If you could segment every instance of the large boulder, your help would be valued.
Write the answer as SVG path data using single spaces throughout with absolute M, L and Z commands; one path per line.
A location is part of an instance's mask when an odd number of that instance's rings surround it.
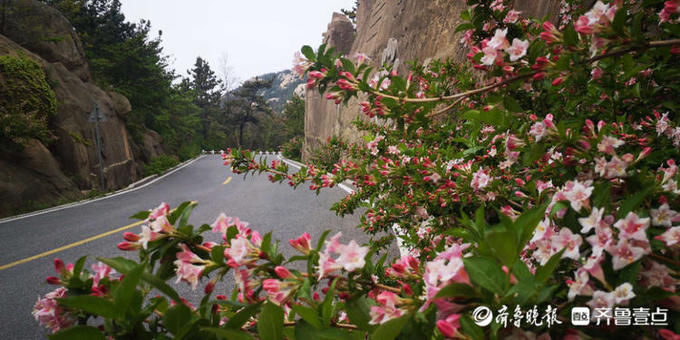
M 57 98 L 57 114 L 50 119 L 49 126 L 56 140 L 48 145 L 33 140 L 20 152 L 0 152 L 0 216 L 18 211 L 29 202 L 36 206 L 52 204 L 79 196 L 80 192 L 93 189 L 110 190 L 121 188 L 136 180 L 141 172 L 133 151 L 136 147 L 126 127 L 123 119 L 131 109 L 129 101 L 120 94 L 104 91 L 89 80 L 89 71 L 79 39 L 66 19 L 53 9 L 35 0 L 4 0 L 0 5 L 0 19 L 6 3 L 12 6 L 12 17 L 0 23 L 0 30 L 10 36 L 0 35 L 0 55 L 10 55 L 30 58 L 40 65 Z M 99 125 L 102 164 L 101 171 L 97 153 L 94 122 L 89 119 L 96 104 L 100 109 L 102 120 Z M 161 152 L 155 134 L 148 143 L 153 152 Z M 100 173 L 105 177 L 104 187 L 100 188 Z
M 53 63 L 61 63 L 69 70 L 86 82 L 91 78 L 81 40 L 70 23 L 59 11 L 36 0 L 2 0 L 0 7 L 0 33 L 28 50 L 32 51 L 48 62 Z

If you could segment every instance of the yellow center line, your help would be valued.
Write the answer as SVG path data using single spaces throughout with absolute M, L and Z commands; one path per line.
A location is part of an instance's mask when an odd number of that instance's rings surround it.
M 25 263 L 44 257 L 81 245 L 116 233 L 135 227 L 145 222 L 146 221 L 142 220 L 122 227 L 117 229 L 113 230 L 78 241 L 55 249 L 51 250 L 29 257 L 4 265 L 0 266 L 0 271 L 13 267 L 17 265 Z
M 223 183 L 223 185 L 225 185 L 229 183 L 232 179 L 231 175 L 230 177 L 227 178 Z

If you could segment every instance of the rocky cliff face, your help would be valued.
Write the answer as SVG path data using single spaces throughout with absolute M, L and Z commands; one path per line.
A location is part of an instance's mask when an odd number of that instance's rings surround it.
M 431 0 L 427 1 L 407 0 L 360 0 L 357 15 L 356 34 L 348 34 L 349 19 L 339 14 L 334 14 L 324 38 L 330 45 L 350 56 L 359 52 L 368 55 L 375 67 L 385 62 L 393 63 L 400 72 L 405 72 L 404 62 L 414 60 L 426 61 L 431 58 L 463 60 L 467 51 L 458 43 L 463 33 L 455 33 L 455 28 L 461 23 L 460 12 L 466 8 L 466 1 Z M 357 133 L 350 123 L 359 115 L 360 110 L 357 101 L 351 101 L 347 107 L 338 106 L 324 99 L 315 91 L 308 91 L 306 98 L 305 144 L 312 147 L 334 135 L 338 135 L 348 140 L 357 140 Z M 555 17 L 559 11 L 559 0 L 536 1 L 532 0 L 515 0 L 514 7 L 525 15 L 535 17 L 541 17 L 548 15 Z
M 138 178 L 139 170 L 133 154 L 133 143 L 122 118 L 131 110 L 130 104 L 124 96 L 100 88 L 90 81 L 90 74 L 80 40 L 69 22 L 56 10 L 33 0 L 6 0 L 0 6 L 6 6 L 0 24 L 0 55 L 11 55 L 28 57 L 40 64 L 57 98 L 57 115 L 48 123 L 57 140 L 49 145 L 43 145 L 39 140 L 33 140 L 21 152 L 0 152 L 0 216 L 15 212 L 27 206 L 42 206 L 82 196 L 82 191 L 99 187 L 99 171 L 93 123 L 87 120 L 95 105 L 99 106 L 104 119 L 100 124 L 105 190 L 115 189 L 127 185 Z

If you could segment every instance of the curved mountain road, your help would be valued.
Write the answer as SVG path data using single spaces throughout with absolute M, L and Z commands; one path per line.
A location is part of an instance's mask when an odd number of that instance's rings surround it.
M 287 186 L 269 183 L 266 175 L 247 177 L 233 174 L 223 163 L 219 155 L 205 155 L 175 172 L 145 187 L 111 197 L 34 216 L 0 222 L 0 267 L 69 245 L 70 248 L 0 270 L 0 339 L 45 339 L 47 333 L 32 317 L 31 310 L 38 297 L 54 289 L 44 281 L 47 276 L 55 275 L 52 262 L 56 256 L 67 262 L 74 262 L 82 255 L 90 256 L 87 267 L 94 262 L 94 257 L 135 256 L 135 252 L 121 252 L 115 246 L 122 241 L 122 231 L 101 235 L 136 222 L 128 217 L 139 211 L 153 208 L 165 201 L 173 207 L 184 201 L 195 200 L 199 202 L 189 222 L 195 225 L 213 222 L 220 212 L 248 221 L 251 227 L 263 234 L 272 230 L 274 239 L 282 240 L 281 248 L 284 254 L 291 255 L 295 252 L 287 244 L 287 240 L 297 237 L 304 232 L 309 232 L 314 242 L 324 230 L 342 231 L 344 243 L 353 238 L 360 242 L 367 242 L 369 238 L 356 228 L 358 216 L 352 216 L 342 219 L 328 208 L 347 194 L 339 189 L 324 190 L 318 195 L 304 187 L 294 190 Z M 185 283 L 177 284 L 180 293 L 191 301 L 196 300 L 202 291 L 193 292 Z M 217 286 L 216 292 L 230 294 L 232 285 L 229 281 Z M 127 230 L 138 233 L 141 229 L 138 225 Z M 81 242 L 94 237 L 91 241 Z

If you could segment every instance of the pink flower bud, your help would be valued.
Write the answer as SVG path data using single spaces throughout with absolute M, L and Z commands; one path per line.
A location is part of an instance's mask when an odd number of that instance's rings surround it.
M 53 262 L 54 264 L 55 271 L 60 274 L 62 274 L 66 271 L 64 263 L 61 259 L 57 258 L 55 258 Z
M 60 284 L 62 283 L 61 279 L 57 277 L 53 276 L 50 276 L 46 278 L 46 282 L 49 284 L 55 285 Z
M 543 80 L 545 78 L 546 74 L 545 72 L 541 72 L 534 74 L 532 78 L 537 81 Z
M 125 251 L 131 251 L 139 249 L 140 245 L 136 244 L 137 243 L 125 242 L 121 242 L 117 245 L 118 249 Z
M 293 277 L 293 274 L 286 268 L 282 266 L 278 266 L 275 268 L 275 272 L 281 279 L 285 279 Z
M 272 292 L 278 292 L 280 289 L 280 281 L 275 279 L 265 279 L 262 284 L 264 290 L 271 293 Z
M 552 85 L 555 86 L 557 86 L 563 83 L 564 82 L 564 78 L 563 77 L 559 77 L 557 78 L 552 81 Z
M 123 234 L 123 238 L 127 241 L 133 242 L 137 242 L 141 237 L 137 234 L 130 232 L 126 232 Z

